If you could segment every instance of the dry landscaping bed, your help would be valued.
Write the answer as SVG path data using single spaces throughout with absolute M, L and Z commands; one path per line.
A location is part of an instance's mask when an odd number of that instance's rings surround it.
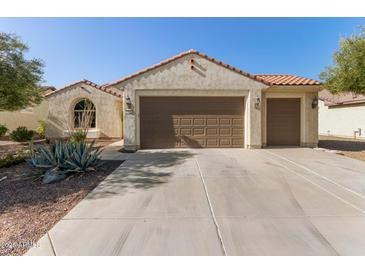
M 365 161 L 365 141 L 363 140 L 344 138 L 329 136 L 320 136 L 319 145 L 320 149 L 321 148 L 338 151 L 338 155 L 339 154 L 352 158 L 360 160 Z
M 52 184 L 42 184 L 40 171 L 31 166 L 26 163 L 22 163 L 8 168 L 0 168 L 0 180 L 6 176 L 5 180 L 0 181 L 0 255 L 22 255 L 31 247 L 80 201 L 108 175 L 120 165 L 123 161 L 101 161 L 101 166 L 95 171 L 79 175 L 72 176 L 60 182 Z

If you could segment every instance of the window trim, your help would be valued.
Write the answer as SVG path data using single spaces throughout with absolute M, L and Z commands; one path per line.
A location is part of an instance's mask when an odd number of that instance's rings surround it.
M 94 114 L 94 121 L 95 119 L 94 125 L 93 127 L 89 127 L 88 129 L 93 130 L 97 129 L 96 107 L 93 101 L 88 98 L 78 98 L 73 105 L 72 112 L 72 122 L 71 120 L 74 129 L 80 129 L 80 127 L 76 127 L 76 113 L 82 113 L 86 111 L 85 109 L 83 110 L 77 110 L 75 109 L 77 105 L 78 104 L 83 101 L 87 101 L 91 103 L 94 109 L 89 111 L 92 111 Z M 92 122 L 91 124 L 93 124 Z

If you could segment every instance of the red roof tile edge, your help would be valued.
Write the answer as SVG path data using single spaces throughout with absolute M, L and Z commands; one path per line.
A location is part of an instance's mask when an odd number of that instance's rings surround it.
M 255 75 L 269 82 L 273 85 L 277 85 L 281 86 L 286 85 L 292 86 L 301 85 L 318 85 L 322 84 L 319 81 L 308 78 L 293 75 L 287 74 L 257 74 Z
M 71 87 L 81 83 L 86 84 L 95 88 L 102 91 L 115 96 L 118 97 L 122 98 L 122 94 L 116 92 L 111 90 L 106 87 L 98 85 L 97 84 L 85 79 L 82 80 L 68 85 L 67 85 L 61 88 L 50 92 L 44 95 L 47 97 L 59 92 L 63 90 Z

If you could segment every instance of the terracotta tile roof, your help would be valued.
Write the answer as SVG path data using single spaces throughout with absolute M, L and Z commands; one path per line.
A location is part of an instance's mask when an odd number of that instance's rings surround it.
M 320 82 L 316 80 L 311 79 L 292 75 L 286 74 L 256 74 L 257 77 L 264 80 L 268 82 L 272 85 L 320 85 Z
M 267 85 L 271 85 L 269 82 L 264 79 L 260 78 L 257 76 L 241 70 L 225 63 L 224 63 L 196 50 L 191 49 L 191 50 L 184 52 L 163 61 L 157 64 L 151 66 L 132 74 L 114 82 L 105 84 L 102 86 L 106 87 L 115 85 L 123 82 L 140 75 L 160 67 L 171 62 L 188 55 L 191 54 L 195 54 L 200 56 L 208 60 L 233 71 L 257 81 L 261 82 Z
M 57 89 L 53 86 L 42 86 L 39 88 L 43 91 L 53 90 L 52 91 L 56 90 Z
M 83 80 L 73 83 L 56 90 L 50 92 L 44 95 L 47 97 L 59 92 L 67 88 L 69 88 L 76 85 L 81 83 L 86 84 L 99 90 L 110 94 L 118 97 L 122 97 L 122 94 L 118 92 L 114 91 L 109 88 L 102 86 L 96 84 L 88 80 L 84 79 Z
M 357 95 L 353 93 L 349 92 L 344 93 L 340 94 L 333 94 L 331 93 L 327 90 L 322 90 L 319 94 L 319 99 L 323 101 L 324 101 L 325 105 L 327 106 L 348 105 L 356 104 L 365 103 L 365 95 Z
M 270 86 L 275 85 L 320 85 L 321 82 L 307 78 L 296 76 L 284 74 L 253 74 L 246 72 L 227 64 L 220 61 L 196 50 L 191 49 L 191 50 L 184 52 L 163 61 L 157 64 L 151 66 L 111 83 L 104 84 L 103 87 L 112 86 L 123 82 L 145 73 L 169 63 L 190 54 L 195 54 L 200 56 L 208 60 L 242 75 L 263 83 Z

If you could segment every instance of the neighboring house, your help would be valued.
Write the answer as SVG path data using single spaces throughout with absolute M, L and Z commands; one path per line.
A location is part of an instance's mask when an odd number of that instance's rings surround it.
M 356 95 L 350 92 L 342 94 L 334 95 L 327 90 L 319 91 L 319 134 L 322 135 L 342 137 L 353 138 L 365 138 L 365 95 Z
M 318 142 L 318 112 L 315 104 L 320 86 L 318 81 L 291 75 L 253 75 L 219 61 L 195 50 L 190 50 L 110 84 L 99 86 L 89 81 L 84 80 L 46 95 L 50 105 L 49 126 L 46 135 L 53 138 L 67 135 L 68 124 L 73 122 L 80 112 L 79 102 L 86 99 L 93 103 L 95 110 L 95 122 L 91 134 L 95 137 L 120 137 L 124 135 L 125 150 L 135 150 L 141 148 L 206 147 L 260 148 L 264 146 L 301 146 L 316 147 Z
M 25 126 L 29 129 L 36 130 L 39 125 L 39 120 L 46 120 L 48 113 L 48 100 L 43 100 L 40 104 L 33 107 L 28 107 L 19 111 L 6 111 L 0 112 L 0 124 L 5 124 L 7 128 L 11 131 L 21 126 Z M 42 92 L 45 94 L 57 89 L 54 87 L 46 86 L 42 88 Z

